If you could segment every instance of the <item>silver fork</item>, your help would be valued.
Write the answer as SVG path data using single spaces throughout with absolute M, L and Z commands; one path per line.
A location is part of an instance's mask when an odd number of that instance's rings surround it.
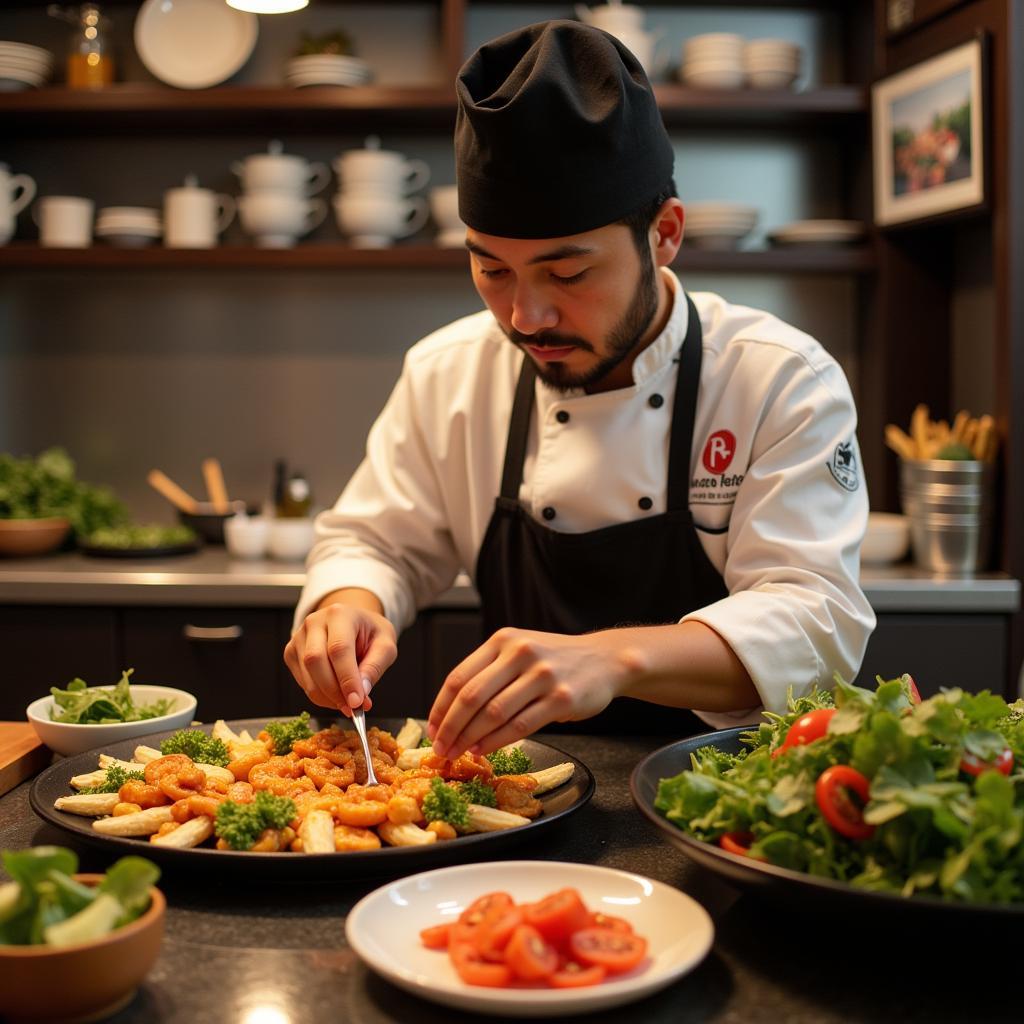
M 370 749 L 368 742 L 365 724 L 365 714 L 362 707 L 352 710 L 352 719 L 361 742 L 365 759 L 367 774 L 367 785 L 379 785 L 373 769 Z M 368 688 L 364 679 L 364 687 Z

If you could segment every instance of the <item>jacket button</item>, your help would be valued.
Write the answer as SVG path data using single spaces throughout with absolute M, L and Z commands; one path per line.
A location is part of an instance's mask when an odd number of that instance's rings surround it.
M 549 521 L 554 519 L 556 516 L 556 512 L 555 508 L 549 506 L 542 509 L 542 514 L 544 519 Z
M 656 409 L 661 407 L 664 403 L 664 399 L 661 394 L 655 393 L 650 396 L 648 402 L 651 407 Z
M 563 424 L 568 422 L 570 419 L 570 415 L 568 411 L 564 410 L 559 410 L 556 414 L 556 418 L 558 422 Z
M 650 497 L 644 496 L 639 499 L 638 504 L 641 510 L 648 511 L 653 507 L 653 502 Z

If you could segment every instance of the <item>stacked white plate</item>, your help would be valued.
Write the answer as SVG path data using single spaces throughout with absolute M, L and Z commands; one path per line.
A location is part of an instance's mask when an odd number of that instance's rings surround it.
M 40 47 L 12 41 L 0 41 L 0 91 L 17 91 L 44 85 L 52 75 L 54 58 L 52 53 Z
M 769 233 L 768 238 L 775 245 L 830 245 L 855 243 L 863 238 L 866 230 L 864 222 L 853 220 L 825 219 L 814 219 L 793 222 L 776 229 Z
M 759 209 L 744 204 L 725 202 L 694 202 L 685 204 L 684 240 L 695 247 L 710 250 L 730 250 L 736 248 L 741 239 L 751 232 L 758 222 Z
M 294 88 L 324 85 L 357 86 L 367 84 L 372 78 L 371 68 L 366 62 L 358 58 L 340 55 L 324 54 L 297 56 L 286 63 L 285 78 L 288 85 Z
M 798 45 L 784 40 L 772 39 L 758 39 L 746 43 L 743 50 L 743 65 L 747 85 L 759 89 L 783 89 L 790 88 L 799 76 L 801 68 L 802 50 Z
M 741 89 L 745 82 L 745 73 L 743 61 L 744 42 L 741 36 L 730 33 L 709 33 L 690 38 L 683 44 L 680 77 L 685 84 L 701 89 Z
M 94 231 L 96 236 L 102 238 L 110 244 L 118 247 L 131 248 L 139 248 L 147 246 L 159 238 L 162 232 L 160 212 L 156 209 L 136 207 L 106 207 L 98 211 Z

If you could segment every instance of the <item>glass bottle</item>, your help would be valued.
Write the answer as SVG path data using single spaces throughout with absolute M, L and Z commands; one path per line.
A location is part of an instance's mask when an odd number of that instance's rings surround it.
M 55 4 L 48 6 L 48 13 L 52 16 L 70 22 L 74 27 L 66 63 L 66 85 L 72 89 L 87 89 L 102 88 L 113 83 L 115 68 L 112 49 L 111 24 L 109 19 L 102 15 L 99 6 L 93 3 L 84 3 L 77 7 L 63 7 Z
M 292 473 L 285 484 L 283 499 L 278 508 L 278 518 L 303 518 L 309 516 L 312 506 L 312 496 L 310 486 L 306 478 L 300 473 Z

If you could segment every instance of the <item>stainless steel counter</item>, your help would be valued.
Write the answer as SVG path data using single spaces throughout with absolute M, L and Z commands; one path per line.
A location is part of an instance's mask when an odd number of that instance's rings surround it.
M 165 559 L 100 559 L 77 554 L 63 554 L 38 558 L 0 560 L 0 603 L 25 604 L 294 607 L 304 579 L 302 563 L 234 560 L 222 548 L 206 548 L 197 554 Z M 891 567 L 865 567 L 861 581 L 875 612 L 1014 613 L 1020 606 L 1020 582 L 1001 573 L 989 573 L 968 577 L 943 577 L 903 564 Z M 464 576 L 438 599 L 434 607 L 477 608 L 478 596 Z

